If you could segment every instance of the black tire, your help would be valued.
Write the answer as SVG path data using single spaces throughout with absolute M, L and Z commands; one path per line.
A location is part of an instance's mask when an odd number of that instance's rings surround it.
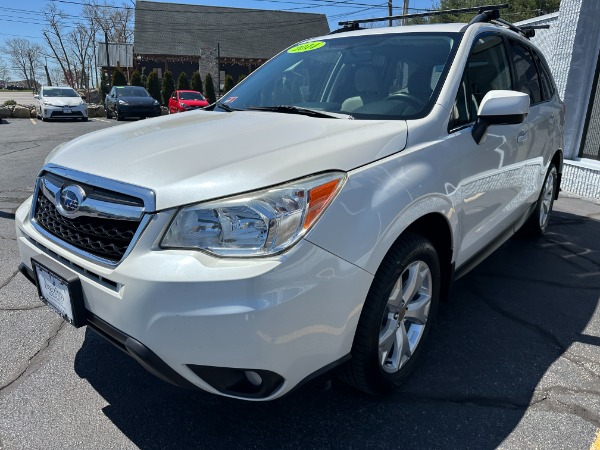
M 108 108 L 108 107 L 105 108 L 106 112 L 106 118 L 108 119 L 112 119 L 112 114 Z
M 541 237 L 545 234 L 549 221 L 558 187 L 558 173 L 555 164 L 551 163 L 543 183 L 541 191 L 534 210 L 531 215 L 519 231 L 519 234 L 524 237 L 535 238 Z
M 88 117 L 83 117 L 81 118 L 82 122 L 84 122 L 88 121 Z
M 116 109 L 115 114 L 115 116 L 117 121 L 121 121 L 124 120 L 124 116 L 119 113 L 118 109 Z
M 341 376 L 344 381 L 357 388 L 371 394 L 381 394 L 401 385 L 413 370 L 430 330 L 439 302 L 441 273 L 438 255 L 430 241 L 418 234 L 406 233 L 395 244 L 384 259 L 375 276 L 362 310 L 352 348 L 352 357 Z M 418 274 L 417 281 L 410 290 L 409 299 L 405 298 L 404 288 L 409 288 L 409 278 Z M 422 321 L 418 324 L 415 317 L 416 311 L 422 311 Z M 379 349 L 388 347 L 385 342 L 393 342 L 387 351 Z M 400 349 L 403 348 L 410 349 L 410 355 Z M 398 287 L 403 295 L 398 299 Z M 397 301 L 399 305 L 390 305 Z M 398 339 L 404 341 L 399 344 Z

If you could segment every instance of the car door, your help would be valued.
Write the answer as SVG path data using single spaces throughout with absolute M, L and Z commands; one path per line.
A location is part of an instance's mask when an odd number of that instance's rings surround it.
M 496 241 L 506 233 L 512 232 L 512 224 L 519 218 L 522 186 L 522 173 L 527 154 L 526 142 L 518 137 L 526 130 L 527 124 L 490 126 L 483 141 L 477 144 L 471 134 L 479 106 L 484 96 L 491 90 L 514 90 L 510 61 L 504 38 L 500 34 L 487 33 L 477 37 L 473 44 L 463 75 L 448 129 L 453 136 L 455 145 L 463 151 L 462 159 L 459 208 L 460 226 L 457 259 L 457 267 Z
M 541 184 L 545 175 L 545 162 L 553 155 L 552 142 L 553 128 L 551 124 L 555 119 L 555 107 L 550 101 L 548 94 L 543 87 L 538 66 L 534 59 L 534 50 L 526 43 L 509 38 L 509 46 L 511 50 L 514 72 L 515 88 L 529 95 L 530 99 L 530 107 L 526 122 L 526 126 L 519 138 L 526 141 L 527 153 L 527 163 L 524 167 L 524 185 L 523 196 L 526 197 L 525 204 L 529 205 L 537 200 Z
M 169 109 L 170 113 L 174 113 L 179 112 L 179 107 L 177 99 L 178 93 L 177 91 L 174 91 L 171 96 L 169 100 Z

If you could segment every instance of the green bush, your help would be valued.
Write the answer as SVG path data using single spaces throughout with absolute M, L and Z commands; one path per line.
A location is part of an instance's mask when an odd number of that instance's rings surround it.
M 244 74 L 240 74 L 239 76 L 236 84 L 238 84 L 245 79 L 246 75 Z
M 4 102 L 4 106 L 13 106 L 17 104 L 16 101 L 11 99 L 12 100 L 7 100 Z
M 173 79 L 172 73 L 169 71 L 165 71 L 162 82 L 162 87 L 161 94 L 162 92 L 163 105 L 167 105 L 170 98 L 175 89 Z
M 186 73 L 185 72 L 181 72 L 178 79 L 177 88 L 179 90 L 188 90 L 190 89 L 190 85 L 189 80 Z
M 210 73 L 207 73 L 205 79 L 205 96 L 209 102 L 211 104 L 216 102 L 216 98 L 215 89 L 212 77 Z
M 148 77 L 147 80 L 146 88 L 152 97 L 160 102 L 161 94 L 161 88 L 159 80 L 156 72 L 151 72 Z
M 132 86 L 144 86 L 141 75 L 138 70 L 134 71 L 131 77 L 130 84 Z
M 227 75 L 225 76 L 224 85 L 224 93 L 226 93 L 230 91 L 235 85 L 235 83 L 231 75 Z
M 192 76 L 191 81 L 191 89 L 202 93 L 203 91 L 203 85 L 201 76 L 199 72 L 200 71 L 195 71 Z
M 125 76 L 122 71 L 118 68 L 115 68 L 113 73 L 112 80 L 112 86 L 126 86 L 127 84 L 127 80 Z

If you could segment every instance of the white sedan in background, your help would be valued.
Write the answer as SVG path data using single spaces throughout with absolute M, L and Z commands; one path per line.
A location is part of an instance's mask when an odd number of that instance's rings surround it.
M 43 86 L 38 94 L 33 97 L 38 101 L 36 108 L 36 116 L 43 121 L 56 118 L 67 118 L 80 119 L 83 121 L 88 121 L 88 115 L 87 106 L 84 100 L 73 88 L 69 87 Z

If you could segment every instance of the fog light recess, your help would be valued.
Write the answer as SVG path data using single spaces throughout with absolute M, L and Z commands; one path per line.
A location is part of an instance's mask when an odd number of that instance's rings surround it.
M 279 375 L 271 371 L 256 369 L 247 369 L 225 368 L 208 366 L 188 365 L 191 370 L 204 381 L 217 390 L 222 393 L 238 397 L 249 398 L 264 398 L 269 396 L 279 389 L 283 383 L 283 378 Z

